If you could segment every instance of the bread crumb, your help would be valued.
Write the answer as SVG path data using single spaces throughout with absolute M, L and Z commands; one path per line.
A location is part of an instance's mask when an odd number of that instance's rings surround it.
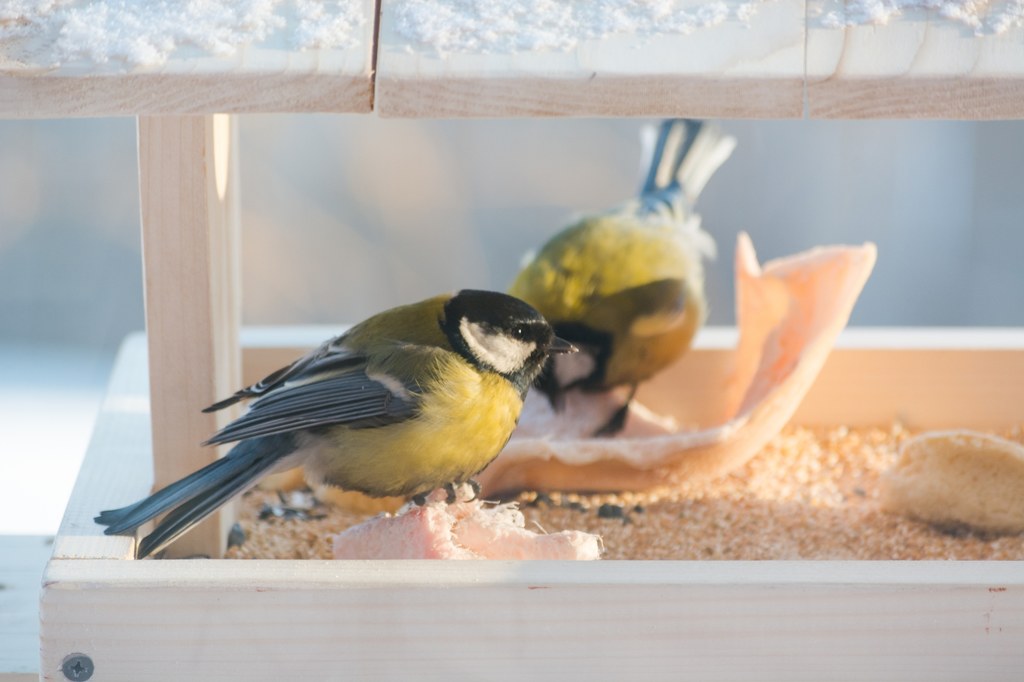
M 956 430 L 927 432 L 905 443 L 897 463 L 882 475 L 880 490 L 880 502 L 883 509 L 949 528 L 964 526 L 982 532 L 1012 534 L 1024 533 L 1024 448 L 1012 441 L 973 431 Z

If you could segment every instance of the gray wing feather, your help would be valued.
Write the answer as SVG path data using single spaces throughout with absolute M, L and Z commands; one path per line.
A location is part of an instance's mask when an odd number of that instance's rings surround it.
M 411 386 L 405 395 L 400 396 L 383 384 L 367 376 L 364 361 L 322 378 L 313 375 L 308 382 L 280 385 L 253 402 L 248 412 L 228 425 L 208 440 L 206 444 L 226 443 L 254 437 L 287 432 L 335 424 L 342 424 L 355 428 L 378 426 L 405 420 L 417 414 L 418 401 Z M 308 370 L 297 377 L 302 379 Z M 351 363 L 351 356 L 345 360 Z
M 241 401 L 265 395 L 292 379 L 304 375 L 308 375 L 360 365 L 365 362 L 365 359 L 344 346 L 345 334 L 331 339 L 301 357 L 290 365 L 277 370 L 258 382 L 240 390 L 231 396 L 205 408 L 203 412 L 214 412 Z

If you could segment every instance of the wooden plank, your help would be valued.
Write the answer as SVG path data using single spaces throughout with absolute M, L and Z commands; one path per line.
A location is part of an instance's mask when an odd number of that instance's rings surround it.
M 984 430 L 1006 428 L 1024 420 L 1024 383 L 1012 378 L 1024 376 L 1024 334 L 1020 330 L 954 334 L 944 337 L 945 329 L 849 330 L 843 334 L 790 422 L 797 425 L 863 427 L 888 425 L 896 421 L 915 429 L 971 428 Z M 676 365 L 641 388 L 639 398 L 655 410 L 671 414 L 685 422 L 712 425 L 721 412 L 719 404 L 701 387 L 724 385 L 732 369 L 732 350 L 697 348 Z
M 301 32 L 310 26 L 290 3 L 271 12 L 281 25 L 261 38 L 254 33 L 250 40 L 244 36 L 252 27 L 243 24 L 220 32 L 214 40 L 225 54 L 217 54 L 182 39 L 162 64 L 152 58 L 139 64 L 116 54 L 105 61 L 61 53 L 60 22 L 50 22 L 29 39 L 0 29 L 0 117 L 33 118 L 130 115 L 316 111 L 329 112 L 368 112 L 372 110 L 375 0 L 353 0 L 336 3 L 308 3 L 308 7 L 323 13 L 313 24 L 329 29 L 330 21 L 348 11 L 364 21 L 346 40 L 322 41 L 302 50 Z M 61 6 L 40 9 L 54 15 L 68 10 Z M 169 36 L 151 36 L 152 43 L 167 40 Z M 124 41 L 124 36 L 113 36 L 109 42 Z
M 1024 383 L 1016 379 L 1024 375 L 1024 329 L 881 328 L 883 329 L 845 329 L 818 377 L 792 419 L 795 424 L 814 426 L 845 424 L 849 427 L 887 425 L 896 420 L 917 429 L 954 428 L 1000 429 L 1024 421 Z M 709 426 L 719 416 L 721 406 L 703 387 L 724 385 L 731 371 L 736 332 L 729 328 L 705 328 L 697 337 L 694 349 L 670 369 L 641 387 L 639 399 L 656 410 L 673 415 L 685 422 Z M 283 330 L 250 330 L 243 358 L 245 383 L 255 381 L 337 332 L 337 328 L 313 328 L 298 329 L 293 337 Z M 270 340 L 283 345 L 269 345 L 260 339 Z
M 820 426 L 842 424 L 852 427 L 889 424 L 896 420 L 913 429 L 967 428 L 980 429 L 1002 429 L 1024 421 L 1024 384 L 1004 381 L 1007 376 L 1024 377 L 1024 350 L 987 350 L 967 353 L 953 350 L 888 351 L 876 349 L 835 351 L 793 417 L 793 423 Z
M 229 39 L 222 56 L 186 41 L 160 60 L 136 63 L 119 54 L 105 60 L 62 53 L 58 23 L 29 38 L 0 27 L 0 117 L 27 118 L 87 116 L 311 111 L 366 112 L 373 110 L 377 21 L 380 25 L 380 72 L 377 96 L 384 116 L 660 116 L 793 118 L 803 116 L 805 84 L 807 111 L 812 118 L 940 118 L 985 119 L 1024 118 L 1024 26 L 1015 25 L 1010 13 L 1002 24 L 993 17 L 1012 8 L 1013 0 L 955 6 L 963 13 L 982 11 L 976 26 L 941 9 L 906 8 L 883 23 L 845 25 L 835 17 L 865 0 L 776 0 L 772 2 L 683 0 L 627 5 L 621 12 L 648 11 L 636 33 L 616 33 L 615 26 L 586 25 L 600 12 L 585 0 L 551 4 L 561 12 L 581 11 L 565 26 L 546 27 L 532 15 L 518 16 L 509 27 L 494 24 L 500 13 L 484 4 L 456 5 L 463 16 L 441 19 L 441 8 L 414 30 L 402 20 L 417 5 L 407 0 L 382 0 L 379 16 L 375 0 L 349 0 L 322 11 L 357 9 L 363 20 L 350 43 L 304 48 L 296 44 L 303 25 L 295 7 L 274 11 L 282 25 L 265 36 Z M 504 15 L 538 8 L 536 4 L 510 2 Z M 461 43 L 451 35 L 452 26 L 469 31 Z M 649 21 L 659 7 L 667 12 L 661 22 Z
M 889 424 L 895 419 L 914 429 L 969 428 L 985 430 L 1005 428 L 1024 421 L 1024 383 L 1012 378 L 1024 376 L 1024 330 L 1013 328 L 994 329 L 906 328 L 858 329 L 845 330 L 818 378 L 794 415 L 793 423 L 823 426 L 841 423 L 851 427 Z
M 155 487 L 162 487 L 213 461 L 217 451 L 200 444 L 238 413 L 232 409 L 206 415 L 199 410 L 237 390 L 241 380 L 238 328 L 240 323 L 240 257 L 237 179 L 237 125 L 228 115 L 196 117 L 142 117 L 139 122 L 140 187 L 142 211 L 143 245 Z M 220 556 L 233 516 L 230 505 L 176 543 L 173 553 Z
M 103 528 L 92 521 L 98 512 L 132 503 L 150 492 L 153 478 L 146 340 L 143 334 L 134 334 L 127 338 L 119 351 L 104 400 L 100 407 L 93 433 L 54 544 L 53 554 L 56 559 L 126 559 L 134 556 L 134 537 L 103 535 Z
M 86 77 L 70 76 L 28 76 L 0 73 L 0 118 L 63 118 L 135 115 L 297 112 L 365 113 L 372 110 L 372 85 L 370 72 L 358 77 L 314 73 L 297 75 L 268 73 L 195 75 L 143 74 Z
M 953 18 L 944 17 L 939 10 L 910 9 L 880 25 L 834 26 L 830 19 L 843 11 L 844 0 L 808 0 L 807 51 L 807 93 L 810 118 L 913 118 L 980 119 L 1024 118 L 1024 25 L 997 32 L 983 24 L 976 30 Z M 976 5 L 995 12 L 1007 4 L 996 0 Z
M 34 536 L 0 536 L 0 682 L 29 682 L 39 680 L 39 599 L 43 572 L 52 550 L 52 537 Z
M 971 428 L 984 430 L 1005 428 L 1024 421 L 1024 384 L 1014 378 L 1024 376 L 1024 329 L 855 328 L 844 330 L 821 371 L 790 422 L 806 426 L 845 425 L 851 427 L 886 426 L 897 420 L 914 429 Z M 639 398 L 657 411 L 671 414 L 685 422 L 711 426 L 721 413 L 719 402 L 703 388 L 725 384 L 732 370 L 733 335 L 720 328 L 703 330 L 696 340 L 695 349 L 674 366 L 641 387 Z
M 529 35 L 519 37 L 521 45 L 487 51 L 457 43 L 424 43 L 411 31 L 402 13 L 410 10 L 405 0 L 382 0 L 380 22 L 376 106 L 381 116 L 414 117 L 599 116 L 800 117 L 803 105 L 804 0 L 786 0 L 754 5 L 735 0 L 715 4 L 724 17 L 685 34 L 678 32 L 593 34 L 594 38 L 577 38 L 585 28 L 577 24 L 565 28 L 538 23 Z M 672 14 L 707 12 L 704 0 L 682 0 L 672 5 Z M 592 7 L 584 0 L 559 5 L 559 10 L 578 13 L 573 21 L 584 22 Z M 492 24 L 481 19 L 479 31 L 492 30 Z M 431 27 L 440 33 L 444 22 L 431 20 Z M 536 47 L 558 43 L 561 38 L 565 49 Z M 528 11 L 521 19 L 531 19 L 527 6 L 508 8 Z M 463 26 L 472 18 L 460 17 Z M 471 32 L 463 43 L 475 38 Z
M 41 605 L 43 679 L 60 679 L 55 671 L 67 652 L 88 653 L 104 680 L 154 680 L 407 679 L 434 680 L 615 679 L 678 680 L 682 669 L 688 678 L 710 681 L 859 679 L 912 681 L 944 679 L 1007 680 L 1024 670 L 1024 562 L 430 562 L 230 561 L 166 562 L 52 561 Z

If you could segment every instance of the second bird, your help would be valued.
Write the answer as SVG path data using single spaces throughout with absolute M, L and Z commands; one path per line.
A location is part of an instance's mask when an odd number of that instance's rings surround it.
M 714 240 L 700 228 L 700 220 L 692 207 L 708 180 L 733 151 L 735 139 L 722 133 L 716 125 L 700 121 L 673 119 L 661 123 L 654 146 L 650 168 L 638 197 L 606 212 L 585 217 L 554 236 L 519 273 L 509 292 L 531 304 L 551 322 L 556 334 L 577 346 L 582 351 L 572 356 L 553 357 L 536 384 L 547 395 L 556 411 L 562 408 L 566 390 L 605 391 L 621 386 L 629 387 L 628 399 L 595 435 L 611 435 L 622 429 L 637 386 L 679 358 L 688 348 L 707 315 L 702 258 L 714 256 Z

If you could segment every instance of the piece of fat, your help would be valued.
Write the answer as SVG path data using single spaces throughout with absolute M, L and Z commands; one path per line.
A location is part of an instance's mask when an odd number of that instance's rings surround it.
M 570 530 L 547 534 L 526 529 L 523 515 L 514 503 L 494 505 L 475 500 L 450 504 L 441 501 L 433 501 L 421 506 L 407 505 L 394 514 L 381 514 L 332 537 L 334 559 L 411 559 L 592 560 L 600 558 L 601 544 L 599 536 L 579 531 Z

